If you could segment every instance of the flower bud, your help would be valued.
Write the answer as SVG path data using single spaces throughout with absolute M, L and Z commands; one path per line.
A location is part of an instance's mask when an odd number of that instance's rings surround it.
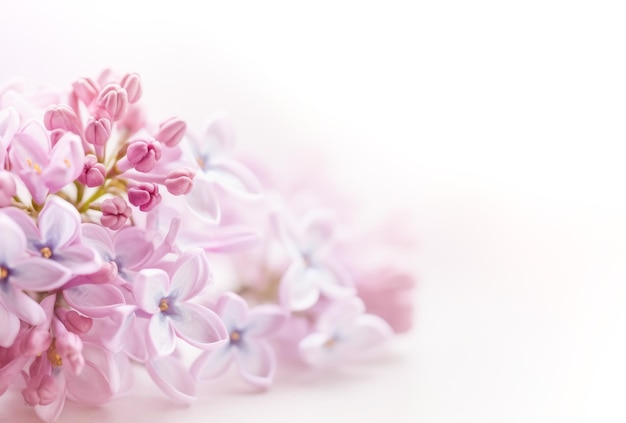
M 111 130 L 111 122 L 108 118 L 103 118 L 97 119 L 93 117 L 90 117 L 87 122 L 84 135 L 87 142 L 93 145 L 99 146 L 103 146 L 108 140 L 110 136 Z
M 80 127 L 78 119 L 74 111 L 69 106 L 63 105 L 53 105 L 47 109 L 44 115 L 44 124 L 47 129 L 51 131 L 57 129 L 61 129 L 65 131 L 70 131 L 80 135 Z
M 102 213 L 101 222 L 102 225 L 113 230 L 118 230 L 123 226 L 131 215 L 132 211 L 124 199 L 120 197 L 115 197 L 111 199 L 107 199 L 102 202 L 101 209 Z
M 58 308 L 54 311 L 56 315 L 59 319 L 69 331 L 81 335 L 87 333 L 93 325 L 93 321 L 91 318 L 78 314 L 76 311 L 63 308 Z
M 127 91 L 128 97 L 128 102 L 133 103 L 137 102 L 140 98 L 142 94 L 142 88 L 141 79 L 138 74 L 134 73 L 129 73 L 124 76 L 121 81 L 121 87 Z
M 172 147 L 178 144 L 182 139 L 186 131 L 187 126 L 185 122 L 178 118 L 174 117 L 167 120 L 160 124 L 158 132 L 154 135 L 155 139 L 161 142 L 167 146 Z
M 165 180 L 165 185 L 168 191 L 172 194 L 177 196 L 181 195 L 185 195 L 189 193 L 193 186 L 193 178 L 195 177 L 195 173 L 191 169 L 185 168 L 170 171 Z
M 139 207 L 140 210 L 146 212 L 151 210 L 159 204 L 161 200 L 161 197 L 158 191 L 158 186 L 153 183 L 140 183 L 135 186 L 128 188 L 128 194 L 129 202 L 135 206 Z
M 161 157 L 161 147 L 159 142 L 154 140 L 137 139 L 129 143 L 127 150 L 126 156 L 131 165 L 138 171 L 144 173 L 150 172 L 154 167 L 156 163 Z
M 4 207 L 12 205 L 12 197 L 16 195 L 16 185 L 12 175 L 8 172 L 0 169 L 0 207 Z
M 55 129 L 50 132 L 50 136 L 49 136 L 51 144 L 51 147 L 54 147 L 63 136 L 66 132 L 65 130 L 61 129 Z
M 121 119 L 124 115 L 128 106 L 128 95 L 125 89 L 117 84 L 109 84 L 98 94 L 97 101 L 97 105 L 108 114 L 113 121 Z
M 81 78 L 72 84 L 73 90 L 77 97 L 87 105 L 91 104 L 98 95 L 99 89 L 97 83 L 90 78 Z
M 97 158 L 93 155 L 89 154 L 90 155 L 85 156 L 85 159 L 82 171 L 78 178 L 78 182 L 89 187 L 95 187 L 100 186 L 104 183 L 106 176 L 106 170 L 103 164 L 98 162 Z

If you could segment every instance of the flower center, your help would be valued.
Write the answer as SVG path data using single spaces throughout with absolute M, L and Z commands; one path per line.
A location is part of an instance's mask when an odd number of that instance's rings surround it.
M 160 311 L 163 312 L 167 311 L 169 308 L 168 302 L 166 298 L 164 298 L 160 300 L 159 307 Z
M 323 343 L 324 347 L 328 348 L 332 348 L 336 343 L 336 342 L 335 338 L 330 338 L 325 342 Z
M 0 266 L 0 279 L 6 279 L 8 277 L 8 273 L 9 273 L 7 268 Z
M 26 161 L 28 165 L 28 166 L 35 170 L 37 174 L 41 174 L 42 172 L 41 166 L 37 163 L 33 163 L 33 161 L 29 158 L 28 157 Z
M 47 351 L 47 357 L 52 366 L 56 367 L 60 367 L 62 364 L 62 359 L 60 355 L 58 353 L 56 349 L 56 340 L 54 337 L 50 346 Z
M 232 342 L 236 342 L 240 340 L 241 338 L 241 334 L 239 331 L 235 330 L 230 333 L 230 341 Z
M 48 259 L 52 256 L 52 252 L 50 248 L 48 247 L 42 247 L 40 251 L 41 255 L 45 258 Z

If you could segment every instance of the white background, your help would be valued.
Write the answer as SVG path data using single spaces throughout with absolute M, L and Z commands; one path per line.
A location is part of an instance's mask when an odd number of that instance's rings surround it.
M 413 261 L 420 279 L 415 331 L 393 345 L 388 355 L 367 368 L 353 369 L 343 374 L 280 376 L 276 387 L 265 395 L 239 394 L 240 384 L 215 391 L 190 409 L 175 409 L 152 387 L 98 410 L 69 407 L 61 421 L 129 421 L 129 417 L 153 421 L 253 421 L 560 422 L 625 422 L 626 368 L 626 219 L 624 147 L 626 136 L 626 12 L 617 1 L 554 1 L 308 2 L 193 2 L 114 2 L 3 2 L 0 11 L 0 80 L 22 75 L 30 80 L 60 86 L 109 66 L 142 74 L 149 111 L 157 120 L 177 113 L 199 126 L 210 113 L 226 111 L 236 125 L 240 146 L 285 155 L 313 146 L 325 149 L 334 158 L 329 172 L 380 215 L 397 206 L 409 209 L 419 238 Z M 3 399 L 0 419 L 27 421 L 30 412 L 19 404 L 9 409 Z

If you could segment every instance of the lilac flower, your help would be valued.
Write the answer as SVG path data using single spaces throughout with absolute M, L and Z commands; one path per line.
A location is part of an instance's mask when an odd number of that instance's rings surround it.
M 0 347 L 8 348 L 12 345 L 16 338 L 19 332 L 20 326 L 20 322 L 16 315 L 7 309 L 0 297 L 0 322 L 3 322 L 0 325 Z
M 309 364 L 317 367 L 342 364 L 348 363 L 358 359 L 370 356 L 392 336 L 393 331 L 385 321 L 377 316 L 363 313 L 365 309 L 361 300 L 356 297 L 340 300 L 331 304 L 327 310 L 317 319 L 315 331 L 300 341 L 299 348 L 303 360 Z
M 210 122 L 202 138 L 198 139 L 190 138 L 192 154 L 199 168 L 194 180 L 194 184 L 189 194 L 185 197 L 192 209 L 202 217 L 210 221 L 220 221 L 220 212 L 213 190 L 215 186 L 222 188 L 230 194 L 247 199 L 259 199 L 262 192 L 261 184 L 253 173 L 246 167 L 229 156 L 234 146 L 234 133 L 227 120 L 219 116 Z
M 21 228 L 11 219 L 6 215 L 0 213 L 0 226 L 3 232 L 0 238 L 0 297 L 6 306 L 22 320 L 28 323 L 35 325 L 43 321 L 45 317 L 39 304 L 21 290 L 34 291 L 47 291 L 59 288 L 68 280 L 71 274 L 69 270 L 56 262 L 39 257 L 29 256 L 26 251 L 27 240 Z
M 82 170 L 84 153 L 79 136 L 70 132 L 65 133 L 53 148 L 49 138 L 41 124 L 36 121 L 32 121 L 14 135 L 14 139 L 9 154 L 11 165 L 27 187 L 36 203 L 43 204 L 48 192 L 55 193 L 79 177 Z
M 175 350 L 177 336 L 194 346 L 207 350 L 217 348 L 226 342 L 228 335 L 223 324 L 217 315 L 207 308 L 191 302 L 208 284 L 210 277 L 208 266 L 204 252 L 199 249 L 181 256 L 171 271 L 171 276 L 161 269 L 145 269 L 138 273 L 133 284 L 134 297 L 139 308 L 151 316 L 147 329 L 147 345 L 151 357 L 170 355 Z
M 248 306 L 244 299 L 231 292 L 226 292 L 217 300 L 216 311 L 223 321 L 229 334 L 229 342 L 219 349 L 202 353 L 192 366 L 191 372 L 199 379 L 208 379 L 216 377 L 223 373 L 234 360 L 238 365 L 241 375 L 247 382 L 262 387 L 268 387 L 273 380 L 276 364 L 275 355 L 266 338 L 276 332 L 284 323 L 286 316 L 282 310 L 276 306 L 268 305 L 258 306 L 249 311 Z
M 80 216 L 75 208 L 66 201 L 56 196 L 50 196 L 46 202 L 38 217 L 38 226 L 36 226 L 30 217 L 15 208 L 6 211 L 24 230 L 27 238 L 29 250 L 34 254 L 58 263 L 71 271 L 73 275 L 89 274 L 98 270 L 101 265 L 100 258 L 92 248 L 83 244 L 80 229 L 81 225 Z
M 350 277 L 340 264 L 330 254 L 335 226 L 334 215 L 326 210 L 319 209 L 308 213 L 297 222 L 288 221 L 286 216 L 276 217 L 275 223 L 281 239 L 293 261 L 282 277 L 280 289 L 281 301 L 292 310 L 296 311 L 305 310 L 313 306 L 322 294 L 330 298 L 339 298 L 355 294 Z

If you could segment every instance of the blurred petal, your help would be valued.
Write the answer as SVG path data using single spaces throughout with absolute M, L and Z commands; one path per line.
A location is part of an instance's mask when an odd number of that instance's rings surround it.
M 198 174 L 194 179 L 194 183 L 192 189 L 185 197 L 190 209 L 200 217 L 205 220 L 212 223 L 218 223 L 220 219 L 220 209 L 215 195 L 214 195 L 211 182 Z
M 67 388 L 73 399 L 86 404 L 93 405 L 101 405 L 105 403 L 113 397 L 119 385 L 119 374 L 115 380 L 110 379 L 117 369 L 113 370 L 110 368 L 115 366 L 115 361 L 112 354 L 101 348 L 91 347 L 87 346 L 84 350 L 85 360 L 85 365 L 82 371 L 79 375 L 66 374 Z
M 380 317 L 369 314 L 363 314 L 356 318 L 353 328 L 348 332 L 342 335 L 341 343 L 342 347 L 346 354 L 355 355 L 367 356 L 369 352 L 373 352 L 390 338 L 393 334 L 391 327 Z
M 80 224 L 80 217 L 77 210 L 68 202 L 56 196 L 50 196 L 40 214 L 38 220 L 41 237 L 44 243 L 53 250 L 57 248 L 65 245 L 76 239 L 79 234 Z
M 189 404 L 195 400 L 196 394 L 196 384 L 194 379 L 180 361 L 172 357 L 166 357 L 151 361 L 146 364 L 146 368 L 152 379 L 159 388 L 178 403 Z
M 216 116 L 211 120 L 207 126 L 204 136 L 201 140 L 202 144 L 198 146 L 201 150 L 205 149 L 208 154 L 212 156 L 219 155 L 226 152 L 234 147 L 235 141 L 234 131 L 232 125 L 228 119 L 223 116 Z
M 304 266 L 302 263 L 294 263 L 289 268 L 282 278 L 280 286 L 280 291 L 281 303 L 286 304 L 292 311 L 300 311 L 308 309 L 317 303 L 320 295 L 319 283 L 320 275 L 316 269 Z
M 218 348 L 228 341 L 228 334 L 221 319 L 212 311 L 205 307 L 191 303 L 177 304 L 175 312 L 169 315 L 176 332 L 181 338 L 190 344 L 199 348 L 206 349 L 213 349 Z
M 231 362 L 236 349 L 228 345 L 226 345 L 214 351 L 207 351 L 202 353 L 193 364 L 191 368 L 191 373 L 197 380 L 204 380 L 216 378 L 225 372 L 228 368 Z
M 296 235 L 296 241 L 301 251 L 306 254 L 319 256 L 329 248 L 333 240 L 335 228 L 337 225 L 336 216 L 331 210 L 323 209 L 317 209 L 307 213 L 301 220 Z
M 3 305 L 0 305 L 0 322 L 3 322 L 0 325 L 0 347 L 8 348 L 12 345 L 16 338 L 19 331 L 20 325 L 19 319 L 12 313 L 7 310 Z
M 274 353 L 270 346 L 264 341 L 253 341 L 246 338 L 237 349 L 236 358 L 242 377 L 248 382 L 257 386 L 264 387 L 270 387 L 275 373 L 276 365 L 276 361 Z
M 316 367 L 321 367 L 332 363 L 336 352 L 333 349 L 333 340 L 330 335 L 317 332 L 309 335 L 300 341 L 299 346 L 300 355 L 305 362 Z
M 213 162 L 209 171 L 211 179 L 222 188 L 231 193 L 246 198 L 259 198 L 262 194 L 262 186 L 256 176 L 248 168 L 236 161 L 227 159 L 221 159 Z
M 241 330 L 248 319 L 248 305 L 244 299 L 232 292 L 224 292 L 218 299 L 215 310 L 219 315 L 223 322 L 228 332 L 238 329 Z
M 352 327 L 354 320 L 364 312 L 365 308 L 362 301 L 358 298 L 354 297 L 348 299 L 340 300 L 332 304 L 318 319 L 316 327 L 319 331 L 327 333 L 335 332 L 336 330 L 340 330 L 345 327 Z
M 254 337 L 270 335 L 280 330 L 286 320 L 286 314 L 279 307 L 272 305 L 262 305 L 254 308 L 249 312 L 248 323 L 245 329 L 246 336 L 252 336 Z
M 0 264 L 7 266 L 12 262 L 24 254 L 26 247 L 26 238 L 20 227 L 10 218 L 3 214 L 0 214 L 0 228 L 2 228 L 2 236 L 0 236 Z

